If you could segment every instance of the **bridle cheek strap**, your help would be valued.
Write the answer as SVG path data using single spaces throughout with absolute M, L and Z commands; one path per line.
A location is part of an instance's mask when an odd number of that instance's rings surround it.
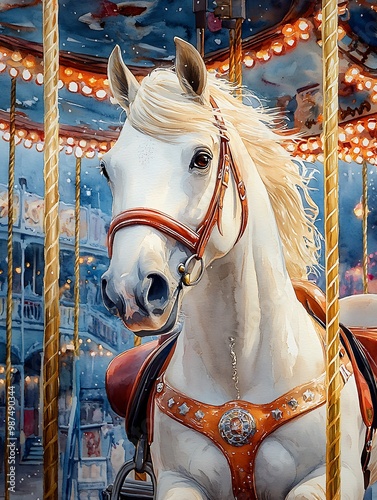
M 241 238 L 247 226 L 248 214 L 247 198 L 245 185 L 241 177 L 240 171 L 231 154 L 228 138 L 225 134 L 225 126 L 222 118 L 215 115 L 217 125 L 221 132 L 219 161 L 214 191 L 206 215 L 195 231 L 186 225 L 176 220 L 169 215 L 158 210 L 141 207 L 125 210 L 113 218 L 109 228 L 107 241 L 109 257 L 112 257 L 113 244 L 116 232 L 126 227 L 137 225 L 145 225 L 153 228 L 183 244 L 195 255 L 197 259 L 201 259 L 214 227 L 217 224 L 220 233 L 222 234 L 222 214 L 225 192 L 229 184 L 230 172 L 233 176 L 241 206 L 241 221 L 240 230 L 236 242 Z M 211 103 L 213 109 L 218 108 L 212 98 Z

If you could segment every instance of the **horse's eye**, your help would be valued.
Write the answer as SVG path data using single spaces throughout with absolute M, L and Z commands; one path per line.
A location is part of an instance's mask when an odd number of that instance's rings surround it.
M 195 168 L 200 170 L 204 170 L 209 166 L 212 159 L 212 157 L 210 153 L 206 151 L 198 151 L 194 156 L 191 162 L 190 169 L 191 169 Z
M 101 161 L 99 166 L 101 175 L 103 175 L 107 181 L 108 182 L 110 181 L 108 173 L 106 169 L 106 165 L 104 161 Z

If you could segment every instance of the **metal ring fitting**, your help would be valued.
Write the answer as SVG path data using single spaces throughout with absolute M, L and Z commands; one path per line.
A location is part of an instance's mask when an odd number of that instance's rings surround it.
M 187 259 L 185 263 L 180 263 L 178 267 L 178 271 L 182 276 L 182 283 L 187 286 L 193 286 L 199 283 L 204 273 L 204 266 L 203 259 L 198 257 L 197 254 L 193 254 Z M 193 269 L 190 272 L 189 269 L 190 265 L 195 258 L 196 262 L 200 261 L 200 270 L 198 275 L 196 279 L 191 281 L 191 277 Z M 194 264 L 193 268 L 195 266 L 195 262 Z

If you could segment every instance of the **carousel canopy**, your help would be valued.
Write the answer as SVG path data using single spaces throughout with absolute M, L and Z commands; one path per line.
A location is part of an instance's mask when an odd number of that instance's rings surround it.
M 156 66 L 172 66 L 174 55 L 173 36 L 178 36 L 196 45 L 196 27 L 198 21 L 205 26 L 205 59 L 209 68 L 226 77 L 229 67 L 228 59 L 229 45 L 228 22 L 217 18 L 216 2 L 197 2 L 200 8 L 207 9 L 204 20 L 194 13 L 192 0 L 174 2 L 167 0 L 114 2 L 107 0 L 79 2 L 68 0 L 59 4 L 60 50 L 60 112 L 61 134 L 67 138 L 72 135 L 81 139 L 95 139 L 99 142 L 109 142 L 115 138 L 122 116 L 118 109 L 110 104 L 106 69 L 107 59 L 115 44 L 120 44 L 125 62 L 140 79 Z M 242 27 L 244 84 L 268 105 L 285 111 L 289 119 L 288 126 L 298 128 L 307 136 L 318 135 L 321 130 L 321 90 L 322 82 L 321 59 L 321 4 L 308 0 L 261 0 L 257 2 L 246 2 L 245 20 Z M 43 136 L 42 125 L 43 120 L 42 13 L 41 0 L 0 0 L 0 119 L 4 130 L 9 106 L 9 74 L 18 75 L 17 102 L 18 128 L 24 128 L 28 133 L 33 127 L 36 134 L 29 139 L 35 143 Z M 377 109 L 377 10 L 374 0 L 350 0 L 339 3 L 340 93 L 340 117 L 342 124 L 353 123 L 373 135 L 364 134 L 366 139 L 374 138 L 375 117 Z M 351 146 L 347 149 L 352 159 L 357 160 L 359 150 Z M 319 144 L 309 143 L 309 151 L 317 155 L 320 150 Z M 344 143 L 353 138 L 350 127 L 345 129 Z M 361 148 L 368 149 L 364 140 Z M 102 146 L 91 144 L 97 149 Z M 363 149 L 361 156 L 367 155 Z

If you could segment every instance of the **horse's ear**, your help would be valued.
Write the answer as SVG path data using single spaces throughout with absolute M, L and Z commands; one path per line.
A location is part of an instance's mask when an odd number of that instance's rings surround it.
M 176 56 L 175 69 L 182 89 L 188 94 L 202 99 L 204 91 L 206 87 L 207 79 L 207 71 L 203 60 L 198 51 L 189 43 L 175 36 L 174 40 L 176 47 Z
M 111 54 L 108 61 L 108 76 L 110 87 L 114 97 L 123 109 L 127 111 L 130 105 L 133 101 L 140 86 L 138 82 L 134 76 L 124 63 L 121 54 L 120 46 L 116 45 Z

